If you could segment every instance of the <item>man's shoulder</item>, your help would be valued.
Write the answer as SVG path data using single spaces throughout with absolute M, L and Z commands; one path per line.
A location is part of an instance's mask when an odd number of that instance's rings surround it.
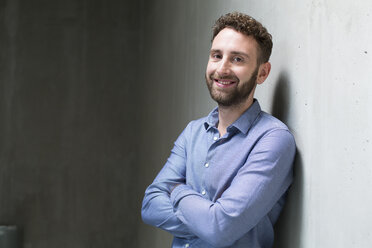
M 185 129 L 190 131 L 191 132 L 195 132 L 197 130 L 204 129 L 205 131 L 206 127 L 205 126 L 207 122 L 208 118 L 208 116 L 205 116 L 200 118 L 192 120 L 188 123 Z
M 261 111 L 259 115 L 259 117 L 255 123 L 252 127 L 250 131 L 251 134 L 254 134 L 262 137 L 263 136 L 272 132 L 280 133 L 288 135 L 293 136 L 293 135 L 287 125 L 277 118 L 268 113 Z
M 280 120 L 270 114 L 263 111 L 262 110 L 260 114 L 259 123 L 257 123 L 263 127 L 270 129 L 282 129 L 289 130 L 288 126 Z

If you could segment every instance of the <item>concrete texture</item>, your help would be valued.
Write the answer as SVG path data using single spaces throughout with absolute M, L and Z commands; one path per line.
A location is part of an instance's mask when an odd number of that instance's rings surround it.
M 142 37 L 143 65 L 144 69 L 141 100 L 145 107 L 141 112 L 142 136 L 141 144 L 146 156 L 141 158 L 142 188 L 149 184 L 163 165 L 177 136 L 189 121 L 207 114 L 215 105 L 210 99 L 204 83 L 204 71 L 206 67 L 213 21 L 226 12 L 237 10 L 250 14 L 263 23 L 273 35 L 274 45 L 271 74 L 265 83 L 257 89 L 256 95 L 264 109 L 286 122 L 296 136 L 298 151 L 295 166 L 295 181 L 291 189 L 286 207 L 276 227 L 276 248 L 350 247 L 367 248 L 372 242 L 372 196 L 371 192 L 372 184 L 371 154 L 372 142 L 371 120 L 372 86 L 370 82 L 372 61 L 372 37 L 370 29 L 372 22 L 372 3 L 365 1 L 341 1 L 307 0 L 301 2 L 288 0 L 274 1 L 187 1 L 164 0 L 145 2 L 141 14 L 144 27 Z M 140 247 L 169 247 L 171 240 L 169 234 L 141 224 L 139 233 L 142 238 Z
M 49 1 L 2 0 L 0 7 L 0 225 L 18 225 L 24 248 L 145 247 L 163 248 L 170 246 L 171 235 L 141 223 L 139 213 L 144 190 L 164 164 L 174 141 L 189 121 L 208 114 L 215 104 L 210 98 L 204 82 L 204 75 L 210 46 L 211 26 L 220 15 L 236 10 L 250 14 L 263 23 L 273 35 L 274 45 L 271 74 L 265 83 L 258 88 L 256 94 L 263 108 L 288 124 L 297 139 L 298 151 L 295 166 L 295 181 L 291 189 L 286 207 L 276 227 L 276 248 L 350 247 L 367 248 L 372 242 L 372 207 L 371 126 L 372 84 L 370 84 L 372 60 L 372 37 L 370 29 L 372 21 L 372 3 L 365 1 L 306 0 L 302 1 L 193 0 L 119 1 L 57 0 Z
M 0 2 L 0 182 L 0 225 L 8 224 L 17 225 L 22 234 L 24 248 L 136 247 L 136 227 L 139 222 L 139 216 L 133 213 L 139 210 L 140 195 L 133 186 L 137 176 L 135 139 L 137 103 L 136 78 L 138 39 L 137 15 L 139 6 L 135 1 L 103 1 L 65 0 L 41 1 L 6 0 Z

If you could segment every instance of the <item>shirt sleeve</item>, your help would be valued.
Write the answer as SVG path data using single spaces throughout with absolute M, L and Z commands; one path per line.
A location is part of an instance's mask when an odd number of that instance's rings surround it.
M 175 214 L 173 206 L 170 200 L 170 194 L 174 187 L 179 184 L 184 184 L 186 181 L 186 154 L 185 147 L 187 132 L 187 127 L 177 139 L 171 152 L 171 154 L 166 163 L 151 185 L 146 189 L 141 212 L 143 221 L 148 224 L 162 229 L 177 237 L 184 238 L 191 238 L 196 237 L 190 231 L 188 227 L 180 221 L 178 217 Z
M 196 235 L 201 239 L 210 244 L 216 247 L 221 247 L 230 246 L 257 225 L 260 220 L 269 213 L 269 212 L 285 192 L 292 181 L 292 166 L 296 150 L 293 136 L 287 130 L 277 129 L 266 134 L 258 141 L 248 156 L 246 162 L 240 169 L 230 185 L 215 203 L 207 199 L 187 185 L 182 185 L 175 188 L 171 194 L 171 200 L 176 212 L 176 216 Z

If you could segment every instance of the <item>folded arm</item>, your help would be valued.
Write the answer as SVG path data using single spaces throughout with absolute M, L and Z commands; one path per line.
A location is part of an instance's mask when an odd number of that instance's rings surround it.
M 180 221 L 180 220 L 175 214 L 173 206 L 170 200 L 170 195 L 175 186 L 179 184 L 185 184 L 186 178 L 186 154 L 185 150 L 186 134 L 186 129 L 177 139 L 165 166 L 163 168 L 159 173 L 152 184 L 146 189 L 141 212 L 143 221 L 148 224 L 162 229 L 169 232 L 176 237 L 185 238 L 189 238 L 196 237 L 190 231 L 188 227 Z
M 230 185 L 215 203 L 205 198 L 199 193 L 195 191 L 189 186 L 184 184 L 176 187 L 171 194 L 171 200 L 177 216 L 189 229 L 193 233 L 206 242 L 217 247 L 222 247 L 231 245 L 239 239 L 246 233 L 258 224 L 261 219 L 268 214 L 275 204 L 285 192 L 289 186 L 292 180 L 292 165 L 295 153 L 295 144 L 292 135 L 286 130 L 279 130 L 272 131 L 259 140 L 249 155 L 245 164 L 238 172 Z

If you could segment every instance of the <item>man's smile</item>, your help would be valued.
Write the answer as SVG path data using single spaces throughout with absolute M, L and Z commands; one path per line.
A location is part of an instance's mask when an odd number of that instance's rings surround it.
M 212 76 L 211 78 L 216 85 L 221 88 L 226 88 L 231 87 L 235 85 L 236 85 L 239 80 L 236 78 L 231 78 L 233 77 L 227 78 L 217 78 L 219 77 Z
M 236 82 L 234 81 L 218 80 L 216 78 L 214 81 L 217 86 L 223 88 L 227 88 L 232 86 L 236 84 Z

